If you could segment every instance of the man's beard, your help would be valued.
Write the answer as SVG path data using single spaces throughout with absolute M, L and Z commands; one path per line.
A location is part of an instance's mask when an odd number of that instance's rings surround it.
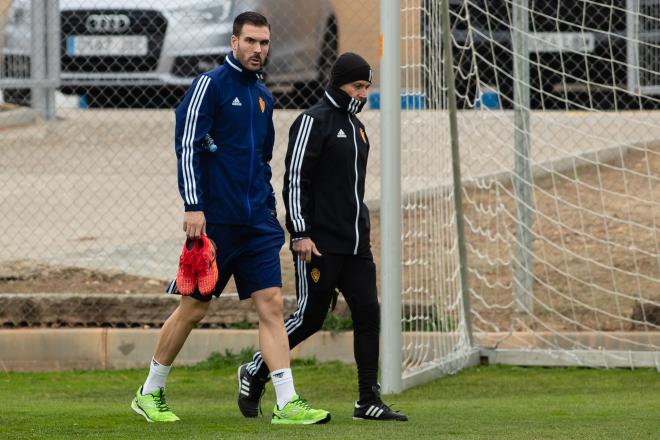
M 246 67 L 250 64 L 248 64 L 251 60 L 255 60 L 259 62 L 259 66 L 257 70 L 261 69 L 263 66 L 265 62 L 259 55 L 255 55 L 245 58 L 244 54 L 241 49 L 239 44 L 237 48 L 237 52 L 238 58 L 241 63 L 244 67 Z

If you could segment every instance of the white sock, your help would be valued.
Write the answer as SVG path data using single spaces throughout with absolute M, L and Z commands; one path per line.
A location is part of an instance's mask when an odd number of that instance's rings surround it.
M 172 366 L 167 366 L 159 364 L 153 357 L 152 359 L 149 374 L 143 386 L 142 393 L 144 395 L 165 387 L 166 380 Z
M 281 369 L 271 372 L 271 378 L 275 390 L 278 408 L 282 409 L 287 403 L 291 401 L 294 395 L 296 394 L 291 370 L 289 367 L 284 369 Z

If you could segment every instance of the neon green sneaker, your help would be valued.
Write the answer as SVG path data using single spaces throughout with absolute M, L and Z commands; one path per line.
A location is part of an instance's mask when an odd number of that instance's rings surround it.
M 320 424 L 327 423 L 331 418 L 329 411 L 313 409 L 304 399 L 295 394 L 292 400 L 285 405 L 283 409 L 279 409 L 276 404 L 272 415 L 271 424 L 294 425 L 299 425 Z
M 142 385 L 138 390 L 131 404 L 131 408 L 137 413 L 141 415 L 149 422 L 173 422 L 181 420 L 169 409 L 165 399 L 164 389 L 161 388 L 149 394 L 142 395 Z

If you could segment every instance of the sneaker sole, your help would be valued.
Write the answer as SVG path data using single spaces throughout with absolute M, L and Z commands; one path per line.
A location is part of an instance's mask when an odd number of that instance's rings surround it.
M 135 398 L 134 398 L 132 402 L 131 403 L 131 408 L 138 414 L 143 416 L 147 421 L 148 422 L 152 423 L 156 423 L 158 422 L 154 420 L 149 417 L 139 406 Z M 157 423 L 172 423 L 177 421 L 179 420 L 168 420 L 164 421 L 160 421 Z
M 323 424 L 328 423 L 331 419 L 331 415 L 329 412 L 326 417 L 320 420 L 316 421 L 295 421 L 287 419 L 272 419 L 270 424 L 277 425 L 304 425 Z
M 131 408 L 138 414 L 144 417 L 147 421 L 147 422 L 154 423 L 154 421 L 148 417 L 148 415 L 141 409 L 137 403 L 135 397 L 131 403 Z
M 357 417 L 353 416 L 352 418 L 353 420 L 368 421 L 386 421 L 384 422 L 392 421 L 405 422 L 409 420 L 405 419 L 387 419 L 369 418 Z
M 239 398 L 237 399 L 240 399 L 242 387 L 241 378 L 241 369 L 244 365 L 240 365 L 238 368 L 237 373 L 237 377 L 239 393 Z M 247 414 L 244 411 L 242 407 L 241 409 L 240 403 L 237 403 L 240 411 L 242 415 L 246 418 L 254 418 L 258 417 L 258 411 L 257 409 L 255 415 Z

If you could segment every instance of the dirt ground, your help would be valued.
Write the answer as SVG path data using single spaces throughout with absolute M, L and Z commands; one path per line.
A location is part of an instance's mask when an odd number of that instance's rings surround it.
M 660 232 L 658 228 L 660 219 L 660 144 L 634 150 L 621 159 L 597 166 L 586 166 L 569 173 L 555 173 L 535 181 L 531 232 L 534 252 L 534 316 L 511 324 L 516 316 L 512 302 L 515 233 L 512 219 L 516 213 L 510 185 L 467 189 L 465 202 L 471 288 L 473 292 L 472 309 L 477 312 L 476 327 L 488 331 L 516 328 L 521 330 L 614 331 L 646 328 L 640 321 L 652 322 L 640 313 L 633 319 L 635 306 L 657 308 L 660 301 Z M 658 331 L 657 322 L 647 329 Z
M 512 185 L 500 182 L 469 187 L 464 190 L 466 233 L 474 325 L 477 330 L 490 331 L 518 328 L 584 330 L 627 330 L 637 328 L 641 323 L 631 318 L 635 304 L 660 302 L 660 263 L 657 250 L 660 245 L 658 197 L 660 193 L 660 144 L 631 152 L 622 160 L 596 166 L 586 166 L 569 173 L 553 173 L 535 181 L 532 233 L 534 250 L 534 313 L 531 318 L 518 320 L 513 301 L 513 273 L 515 269 L 514 226 L 512 221 L 515 211 Z M 165 281 L 117 273 L 67 267 L 57 267 L 26 261 L 15 261 L 0 268 L 0 293 L 162 293 L 165 287 Z M 450 242 L 438 242 L 438 233 L 413 235 L 404 244 L 404 254 L 412 249 L 442 258 L 454 244 Z M 281 254 L 285 295 L 294 295 L 293 266 L 288 248 L 284 247 Z M 421 284 L 443 285 L 436 272 L 404 270 L 404 287 L 414 275 Z M 440 213 L 427 209 L 421 213 L 412 211 L 403 216 L 404 232 Z M 379 217 L 372 213 L 372 238 L 374 257 L 379 260 Z M 231 283 L 226 291 L 236 291 Z
M 166 283 L 163 281 L 129 275 L 118 272 L 106 272 L 82 268 L 53 266 L 32 261 L 19 260 L 0 266 L 0 293 L 120 293 L 124 294 L 135 293 L 163 293 Z

